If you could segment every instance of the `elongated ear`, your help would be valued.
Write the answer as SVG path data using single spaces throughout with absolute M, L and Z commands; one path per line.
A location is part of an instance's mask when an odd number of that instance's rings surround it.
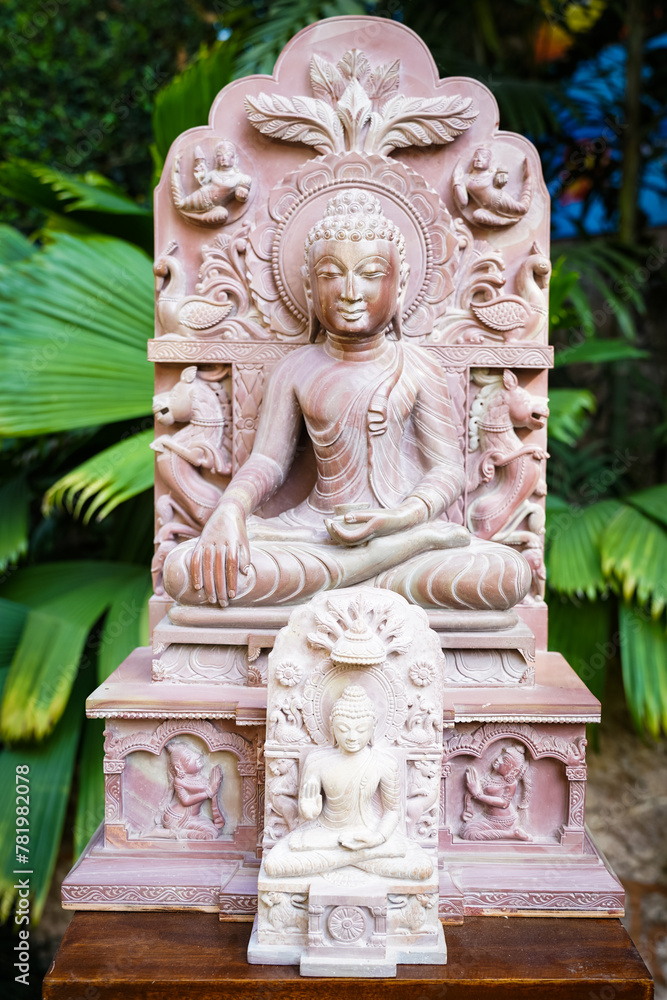
M 321 325 L 315 311 L 312 297 L 312 293 L 309 270 L 307 265 L 303 265 L 301 269 L 306 297 L 308 317 L 308 327 L 309 343 L 315 343 L 321 332 Z
M 197 366 L 189 366 L 182 370 L 180 380 L 187 383 L 191 383 L 194 382 L 197 376 Z
M 510 369 L 505 369 L 503 372 L 503 384 L 505 388 L 509 390 L 518 387 L 518 379 L 516 375 Z
M 406 291 L 410 272 L 410 266 L 405 262 L 401 267 L 399 281 L 399 291 L 396 309 L 391 321 L 392 327 L 397 340 L 402 339 L 402 319 L 405 302 Z

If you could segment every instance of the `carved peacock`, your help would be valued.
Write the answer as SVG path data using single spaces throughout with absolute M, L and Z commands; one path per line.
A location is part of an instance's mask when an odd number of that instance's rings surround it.
M 533 243 L 531 252 L 519 268 L 516 280 L 518 295 L 500 295 L 488 296 L 480 301 L 473 298 L 470 304 L 470 309 L 481 324 L 494 333 L 502 335 L 506 343 L 533 338 L 543 330 L 547 316 L 547 302 L 546 295 L 552 270 L 549 258 L 542 252 L 537 243 Z
M 177 242 L 171 242 L 155 262 L 153 269 L 156 280 L 156 314 L 163 331 L 163 336 L 171 338 L 204 338 L 216 334 L 216 329 L 232 310 L 234 304 L 223 291 L 219 300 L 196 295 L 186 295 L 186 274 L 182 264 L 173 254 L 178 247 Z

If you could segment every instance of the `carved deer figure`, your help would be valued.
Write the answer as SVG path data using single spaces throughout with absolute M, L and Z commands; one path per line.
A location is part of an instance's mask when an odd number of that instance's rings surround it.
M 158 422 L 164 425 L 184 424 L 174 435 L 161 435 L 150 446 L 157 454 L 157 468 L 160 479 L 169 492 L 157 500 L 158 531 L 155 540 L 158 547 L 153 560 L 152 569 L 157 593 L 161 593 L 161 571 L 167 554 L 179 540 L 197 536 L 218 502 L 225 484 L 219 481 L 232 473 L 231 448 L 231 403 L 219 380 L 222 371 L 204 372 L 191 365 L 183 370 L 179 381 L 171 390 L 156 395 L 153 400 L 153 412 Z
M 533 570 L 533 597 L 542 598 L 544 590 L 544 571 L 541 536 L 544 532 L 544 513 L 542 507 L 531 498 L 544 495 L 547 490 L 543 475 L 543 463 L 549 455 L 543 448 L 523 443 L 514 428 L 542 429 L 550 412 L 546 400 L 532 395 L 520 386 L 516 375 L 509 370 L 494 374 L 481 370 L 473 374 L 473 381 L 482 387 L 472 406 L 469 430 L 471 460 L 468 475 L 469 499 L 467 513 L 468 529 L 478 537 L 521 547 Z M 527 530 L 519 530 L 519 524 L 527 519 Z

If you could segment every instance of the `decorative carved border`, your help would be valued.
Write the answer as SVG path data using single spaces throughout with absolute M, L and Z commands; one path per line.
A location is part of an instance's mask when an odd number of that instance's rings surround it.
M 445 759 L 462 754 L 471 754 L 479 758 L 490 744 L 502 738 L 517 738 L 528 746 L 534 759 L 545 757 L 554 757 L 569 765 L 581 765 L 585 760 L 585 749 L 587 741 L 584 735 L 578 736 L 569 741 L 563 737 L 541 734 L 531 726 L 523 724 L 484 723 L 471 733 L 454 733 L 444 737 L 443 746 Z
M 533 714 L 517 715 L 491 715 L 480 718 L 480 712 L 473 714 L 456 714 L 455 719 L 456 724 L 480 722 L 489 723 L 500 723 L 575 724 L 600 723 L 600 713 L 593 715 L 568 715 L 546 716 Z
M 201 904 L 217 908 L 219 889 L 211 887 L 130 885 L 73 885 L 63 884 L 62 889 L 62 903 L 93 904 L 97 903 L 122 904 L 138 904 L 182 907 L 187 906 L 195 907 Z
M 473 913 L 479 909 L 510 910 L 542 909 L 596 911 L 624 911 L 624 893 L 574 891 L 570 892 L 528 891 L 522 892 L 490 891 L 488 892 L 465 892 L 464 897 L 465 913 Z
M 303 346 L 303 343 L 267 342 L 242 342 L 191 340 L 176 341 L 157 338 L 148 341 L 148 361 L 164 363 L 263 363 L 274 364 L 281 360 L 286 354 Z M 480 367 L 503 368 L 528 368 L 543 369 L 553 367 L 553 346 L 531 344 L 510 346 L 488 345 L 432 345 L 427 342 L 420 345 L 433 352 L 442 364 L 453 368 Z
M 110 730 L 105 730 L 104 748 L 106 761 L 121 760 L 133 751 L 146 751 L 156 755 L 160 754 L 168 740 L 177 735 L 189 735 L 199 737 L 204 741 L 211 752 L 226 750 L 233 752 L 241 763 L 251 767 L 250 771 L 238 769 L 240 774 L 256 772 L 256 751 L 252 742 L 239 734 L 220 731 L 210 723 L 202 720 L 187 723 L 176 719 L 166 719 L 153 733 L 137 732 L 124 737 L 115 736 Z

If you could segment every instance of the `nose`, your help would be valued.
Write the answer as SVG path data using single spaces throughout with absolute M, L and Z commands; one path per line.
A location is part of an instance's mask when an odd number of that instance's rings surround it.
M 358 297 L 355 280 L 355 276 L 353 270 L 348 270 L 345 282 L 345 292 L 344 296 L 346 300 L 353 301 L 357 299 Z

